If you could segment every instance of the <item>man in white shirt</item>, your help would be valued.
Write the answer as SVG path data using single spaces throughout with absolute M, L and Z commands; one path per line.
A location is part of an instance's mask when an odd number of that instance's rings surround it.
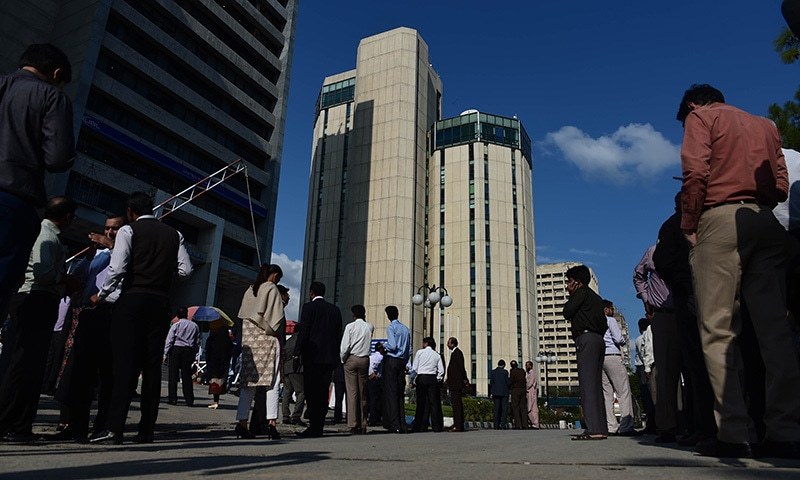
M 411 374 L 413 387 L 416 387 L 417 408 L 413 425 L 413 431 L 417 432 L 426 431 L 429 417 L 433 432 L 441 432 L 443 428 L 443 420 L 441 404 L 441 390 L 440 383 L 444 376 L 444 369 L 441 355 L 435 351 L 436 344 L 434 339 L 426 336 L 423 340 L 423 348 L 416 352 L 412 366 Z
M 347 420 L 350 433 L 354 434 L 367 433 L 367 412 L 366 385 L 370 361 L 370 348 L 374 327 L 365 321 L 366 313 L 364 305 L 354 305 L 351 309 L 354 321 L 345 326 L 340 346 L 340 354 L 341 360 L 344 365 L 344 372 L 347 395 Z
M 602 381 L 606 412 L 606 419 L 610 435 L 632 436 L 636 434 L 633 425 L 633 411 L 628 372 L 623 363 L 619 347 L 625 344 L 626 340 L 622 335 L 617 320 L 613 317 L 614 311 L 613 303 L 608 300 L 603 300 L 604 312 L 606 316 L 608 327 L 604 335 L 605 347 L 605 354 L 602 373 Z M 618 423 L 613 410 L 614 399 L 615 393 L 619 403 L 620 413 L 620 419 Z
M 382 393 L 383 389 L 383 380 L 382 375 L 384 355 L 385 354 L 382 342 L 378 342 L 375 346 L 375 351 L 371 353 L 369 359 L 370 363 L 369 367 L 367 385 L 368 421 L 369 426 L 382 426 L 382 421 L 383 397 Z
M 656 371 L 655 367 L 652 344 L 652 336 L 650 328 L 650 321 L 646 318 L 641 318 L 638 323 L 640 334 L 635 341 L 635 365 L 640 387 L 640 393 L 647 420 L 643 433 L 657 434 L 655 418 L 656 387 L 655 380 Z

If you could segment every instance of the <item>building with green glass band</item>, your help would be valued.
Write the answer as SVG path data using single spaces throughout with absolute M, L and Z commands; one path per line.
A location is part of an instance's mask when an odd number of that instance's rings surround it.
M 487 393 L 488 375 L 499 359 L 523 362 L 534 357 L 538 347 L 536 321 L 531 139 L 518 119 L 470 110 L 454 118 L 441 118 L 442 83 L 429 61 L 428 46 L 414 29 L 400 28 L 363 39 L 358 46 L 356 69 L 324 78 L 316 106 L 302 290 L 306 291 L 314 279 L 327 284 L 326 298 L 347 312 L 352 304 L 366 305 L 368 320 L 376 326 L 374 338 L 384 338 L 387 324 L 384 306 L 397 305 L 401 321 L 412 329 L 413 349 L 420 349 L 422 337 L 432 336 L 441 350 L 449 337 L 456 337 L 465 356 L 468 373 L 480 394 Z M 448 308 L 412 305 L 411 298 L 422 285 L 444 286 L 454 302 Z

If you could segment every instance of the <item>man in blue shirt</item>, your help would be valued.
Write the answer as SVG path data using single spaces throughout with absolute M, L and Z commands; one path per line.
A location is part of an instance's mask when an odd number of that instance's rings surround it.
M 398 310 L 396 306 L 391 305 L 384 308 L 390 324 L 387 328 L 387 340 L 384 346 L 386 354 L 383 367 L 384 389 L 384 410 L 383 421 L 384 427 L 392 433 L 405 433 L 406 429 L 404 401 L 406 365 L 410 356 L 410 330 L 398 320 Z

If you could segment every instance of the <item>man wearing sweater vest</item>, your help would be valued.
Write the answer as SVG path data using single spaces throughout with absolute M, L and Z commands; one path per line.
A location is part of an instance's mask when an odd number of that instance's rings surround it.
M 91 298 L 91 303 L 96 304 L 121 284 L 121 294 L 115 305 L 111 325 L 112 365 L 114 380 L 107 430 L 91 442 L 120 444 L 138 372 L 142 372 L 142 387 L 140 404 L 141 414 L 137 435 L 132 439 L 136 443 L 152 443 L 160 398 L 162 354 L 171 316 L 169 294 L 174 276 L 184 279 L 192 273 L 192 266 L 180 232 L 158 221 L 153 215 L 153 201 L 146 193 L 135 192 L 128 198 L 127 209 L 129 224 L 119 230 L 111 260 L 109 273 L 99 293 Z

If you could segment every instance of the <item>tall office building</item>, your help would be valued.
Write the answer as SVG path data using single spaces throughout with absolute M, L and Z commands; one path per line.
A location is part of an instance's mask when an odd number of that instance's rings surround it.
M 253 281 L 257 266 L 256 246 L 267 262 L 271 251 L 295 24 L 296 0 L 72 0 L 59 2 L 26 0 L 1 4 L 4 28 L 0 36 L 6 46 L 0 59 L 2 71 L 14 70 L 18 56 L 28 43 L 50 42 L 64 49 L 73 64 L 73 82 L 66 88 L 74 102 L 78 160 L 70 173 L 49 177 L 48 193 L 65 193 L 80 202 L 79 223 L 73 233 L 101 224 L 106 213 L 124 213 L 124 202 L 131 190 L 151 191 L 159 203 L 239 158 L 246 161 L 249 183 L 241 173 L 164 220 L 183 232 L 196 268 L 190 282 L 177 288 L 175 304 L 218 304 L 235 312 L 243 286 Z
M 563 263 L 542 264 L 537 266 L 536 276 L 537 292 L 537 308 L 540 351 L 535 353 L 552 352 L 557 358 L 556 363 L 547 365 L 543 363 L 539 363 L 540 385 L 540 390 L 545 389 L 545 379 L 549 378 L 550 391 L 554 394 L 559 388 L 571 391 L 577 391 L 579 387 L 578 381 L 576 352 L 570 329 L 570 323 L 562 315 L 563 306 L 568 299 L 566 271 L 570 268 L 581 264 L 574 262 L 561 262 Z M 594 272 L 590 267 L 591 279 L 589 287 L 599 294 L 599 285 Z
M 472 111 L 453 118 L 441 120 L 442 83 L 429 63 L 428 46 L 415 30 L 401 27 L 360 41 L 355 69 L 324 78 L 318 104 L 315 126 L 302 290 L 306 291 L 313 280 L 323 281 L 328 287 L 327 297 L 346 312 L 353 303 L 366 305 L 369 320 L 377 326 L 376 337 L 384 336 L 387 323 L 383 310 L 386 305 L 398 305 L 401 320 L 412 329 L 414 348 L 420 347 L 422 336 L 431 336 L 441 344 L 450 336 L 456 336 L 468 360 L 468 371 L 481 394 L 486 392 L 488 373 L 498 359 L 528 359 L 535 345 L 534 244 L 530 141 L 519 120 Z M 454 303 L 447 309 L 412 306 L 411 298 L 421 286 L 446 287 Z

